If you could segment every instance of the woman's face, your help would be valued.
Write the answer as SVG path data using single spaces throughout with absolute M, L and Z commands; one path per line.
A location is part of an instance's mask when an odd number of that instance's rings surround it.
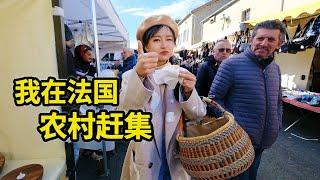
M 146 47 L 145 48 L 147 52 L 154 52 L 158 53 L 158 66 L 160 66 L 166 63 L 173 54 L 173 50 L 175 47 L 175 43 L 173 34 L 171 30 L 167 27 L 162 27 L 158 32 L 154 34 L 154 36 L 150 38 Z
M 93 54 L 91 50 L 87 50 L 83 55 L 83 60 L 90 63 L 91 62 L 93 61 Z

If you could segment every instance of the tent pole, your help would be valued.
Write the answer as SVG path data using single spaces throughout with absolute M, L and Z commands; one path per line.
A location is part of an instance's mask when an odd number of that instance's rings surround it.
M 96 63 L 97 71 L 97 75 L 99 78 L 100 70 L 100 63 L 99 50 L 98 37 L 97 30 L 96 11 L 96 7 L 95 9 L 96 2 L 95 0 L 91 0 L 92 19 L 93 28 L 94 32 L 94 44 L 96 56 Z
M 284 7 L 284 0 L 282 0 L 281 3 L 281 11 L 283 11 Z
M 95 4 L 96 4 L 95 0 L 91 0 L 92 17 L 93 17 L 92 19 L 93 23 L 92 21 L 94 32 L 94 42 L 95 46 L 96 60 L 97 73 L 97 77 L 99 77 L 100 71 L 100 61 L 99 52 L 98 37 L 97 30 L 96 13 Z M 107 156 L 106 152 L 105 141 L 103 140 L 101 141 L 102 143 L 103 156 L 104 162 L 104 172 L 105 172 L 104 176 L 109 176 L 109 171 L 107 165 Z

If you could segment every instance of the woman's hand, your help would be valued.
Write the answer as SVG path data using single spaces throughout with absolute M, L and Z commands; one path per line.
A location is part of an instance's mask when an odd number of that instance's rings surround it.
M 196 82 L 196 78 L 192 73 L 187 70 L 183 68 L 181 68 L 179 73 L 179 77 L 183 78 L 183 81 L 181 85 L 182 85 L 184 94 L 189 98 L 191 94 L 193 89 L 194 89 Z
M 158 53 L 154 52 L 146 53 L 144 53 L 143 48 L 141 41 L 138 41 L 138 59 L 135 69 L 137 73 L 140 77 L 145 77 L 150 74 L 154 72 L 157 66 L 158 58 Z

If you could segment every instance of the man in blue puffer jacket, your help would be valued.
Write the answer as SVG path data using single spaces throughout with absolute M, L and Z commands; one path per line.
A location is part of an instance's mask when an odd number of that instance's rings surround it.
M 281 77 L 279 66 L 274 61 L 274 51 L 279 48 L 283 40 L 285 33 L 285 27 L 279 20 L 269 20 L 257 24 L 253 30 L 251 46 L 242 53 L 234 56 L 224 61 L 220 66 L 210 89 L 209 96 L 214 96 L 214 99 L 234 115 L 235 119 L 239 124 L 249 135 L 253 144 L 255 151 L 255 160 L 249 169 L 235 178 L 237 179 L 256 179 L 257 172 L 263 150 L 270 147 L 275 141 L 282 124 Z

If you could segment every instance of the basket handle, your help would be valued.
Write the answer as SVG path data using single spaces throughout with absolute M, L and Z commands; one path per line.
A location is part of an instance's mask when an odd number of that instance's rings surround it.
M 208 104 L 219 109 L 222 113 L 223 114 L 227 111 L 220 105 L 210 97 L 202 97 L 202 100 Z
M 180 132 L 182 136 L 187 137 L 187 126 L 199 124 L 203 124 L 207 123 L 202 120 L 197 122 L 195 121 L 187 122 L 185 118 L 185 114 L 183 110 L 181 116 L 179 120 L 178 128 L 180 129 Z M 219 109 L 219 111 L 221 111 L 224 117 L 229 113 L 220 105 L 209 97 L 205 97 L 201 96 L 200 97 L 202 100 L 203 101 L 209 105 L 210 105 L 214 107 Z

